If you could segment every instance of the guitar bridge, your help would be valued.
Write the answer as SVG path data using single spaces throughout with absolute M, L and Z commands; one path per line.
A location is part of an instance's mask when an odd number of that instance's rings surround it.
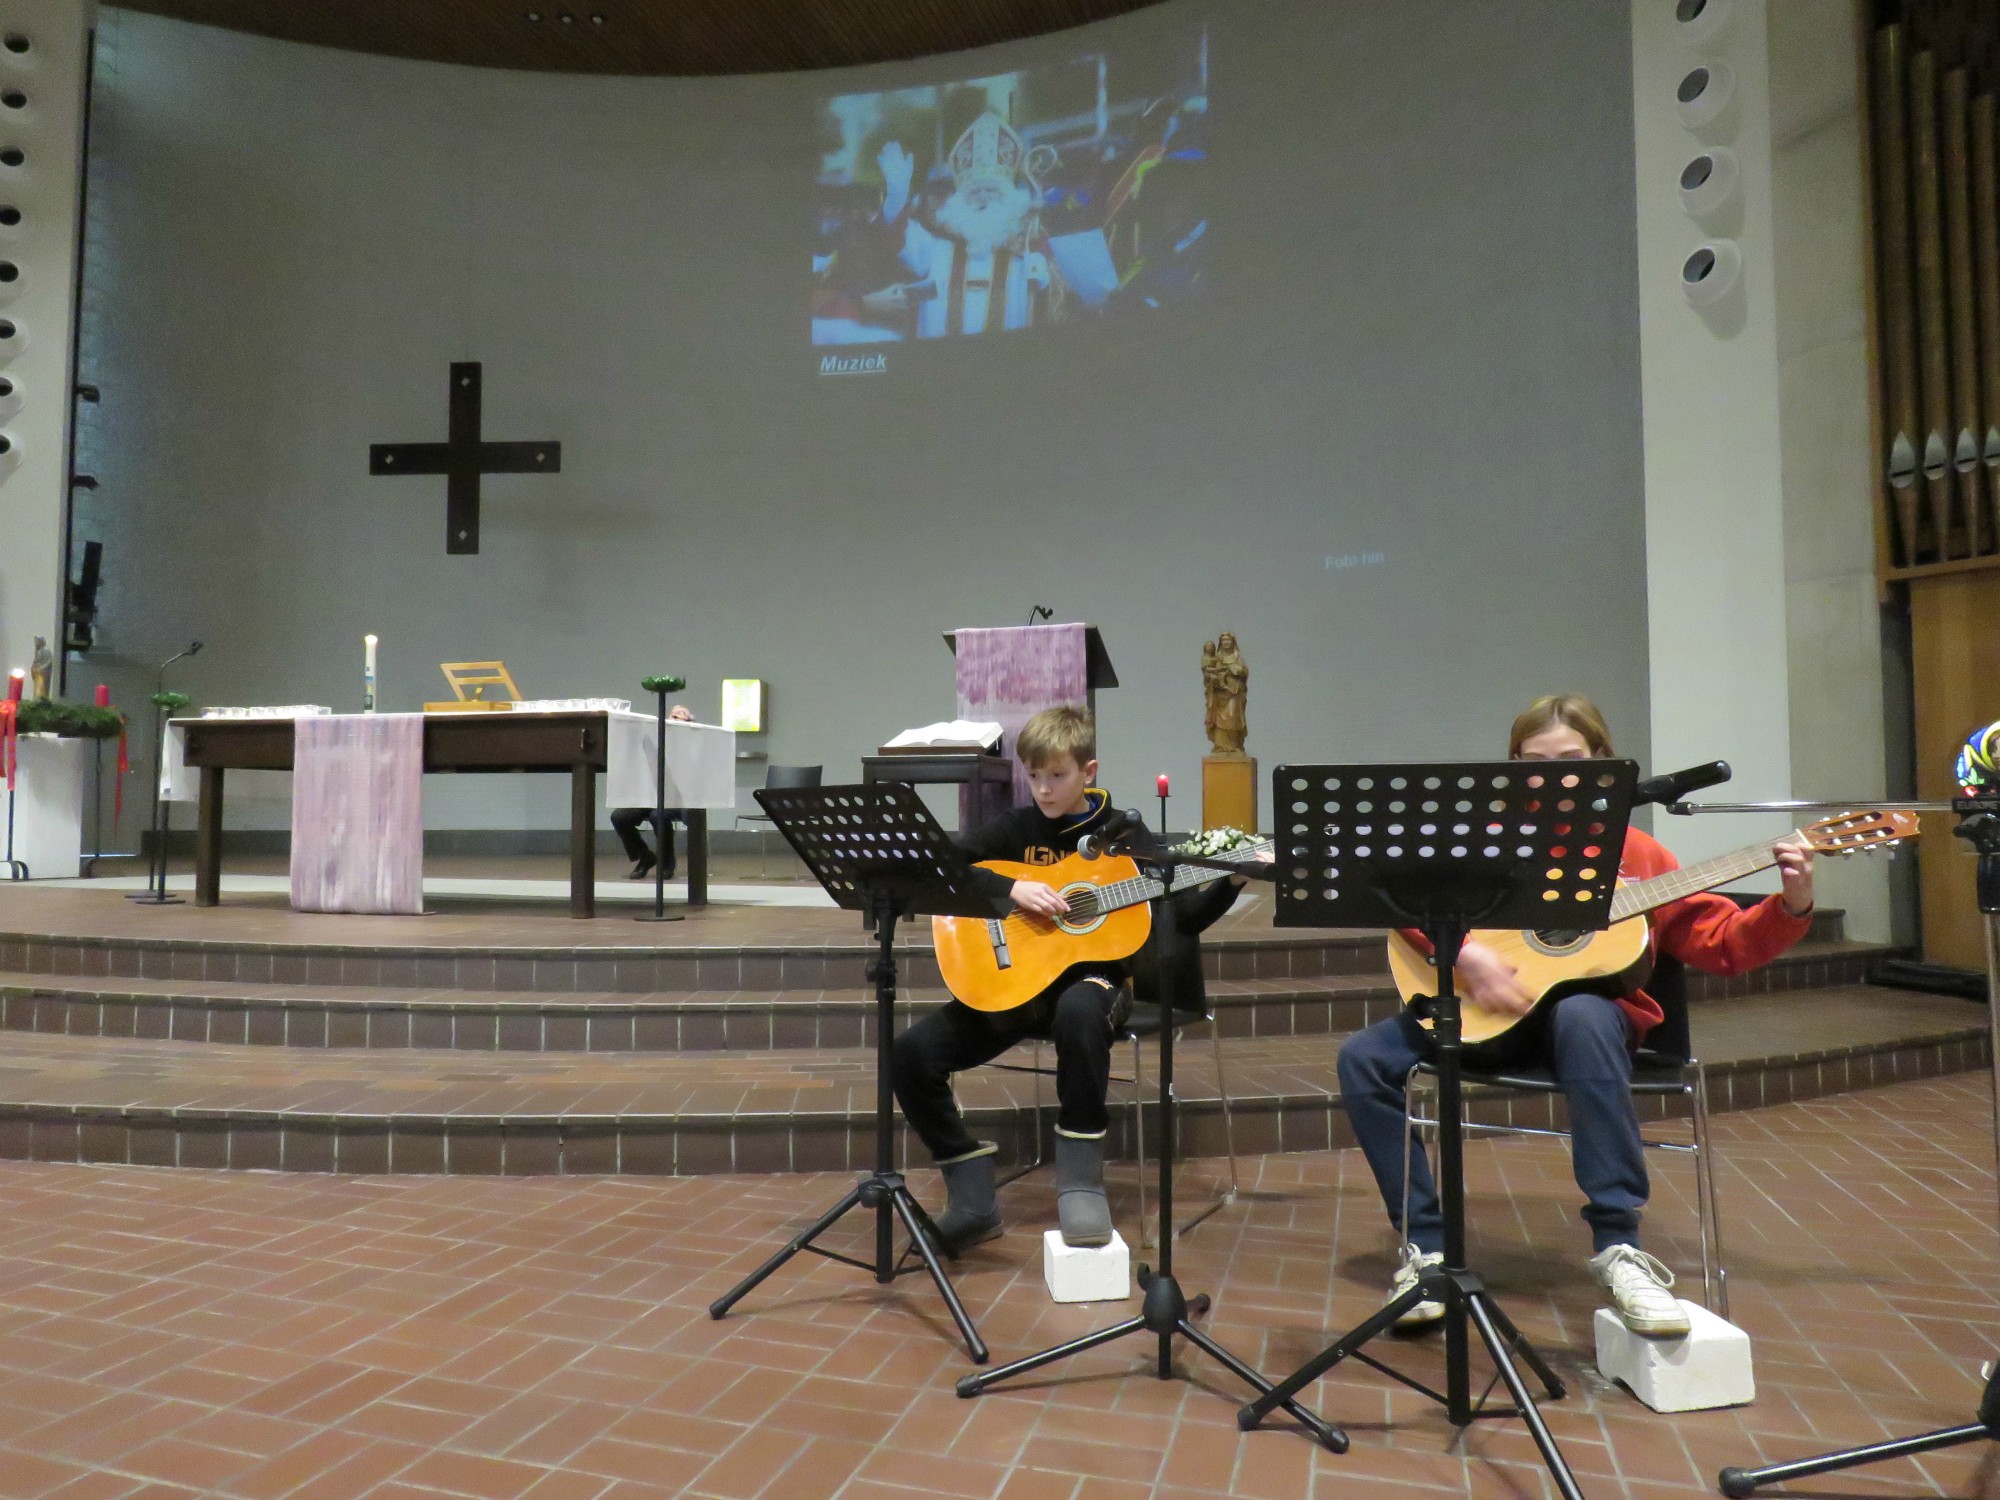
M 993 949 L 997 967 L 1002 970 L 1011 969 L 1011 958 L 1008 947 L 1003 920 L 989 919 L 986 924 L 990 943 Z

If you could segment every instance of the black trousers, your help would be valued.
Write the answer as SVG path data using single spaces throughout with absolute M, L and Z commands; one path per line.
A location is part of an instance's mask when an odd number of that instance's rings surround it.
M 892 1085 L 906 1119 L 938 1161 L 950 1161 L 980 1149 L 968 1132 L 950 1086 L 952 1074 L 986 1063 L 1024 1039 L 1039 1038 L 1053 1041 L 1057 1067 L 1058 1130 L 1072 1136 L 1101 1137 L 1108 1128 L 1107 1098 L 1112 1037 L 1130 1011 L 1123 983 L 1116 977 L 1094 976 L 1074 980 L 1010 1011 L 981 1012 L 954 1000 L 919 1020 L 896 1039 L 892 1051 Z
M 626 857 L 635 863 L 654 855 L 640 831 L 642 824 L 655 824 L 655 834 L 660 832 L 656 820 L 657 809 L 644 807 L 619 807 L 610 810 L 610 822 L 620 841 Z M 684 809 L 670 808 L 666 810 L 666 836 L 660 839 L 661 849 L 660 861 L 670 875 L 675 867 L 675 857 L 671 834 L 673 823 L 686 821 Z

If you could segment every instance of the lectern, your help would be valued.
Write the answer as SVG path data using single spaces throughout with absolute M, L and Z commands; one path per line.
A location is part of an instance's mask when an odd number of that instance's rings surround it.
M 943 636 L 956 655 L 958 718 L 1002 724 L 1002 752 L 1014 766 L 1010 798 L 1006 789 L 970 784 L 961 789 L 960 828 L 972 828 L 1011 806 L 1025 805 L 1030 799 L 1026 776 L 1014 749 L 1020 728 L 1038 711 L 1061 704 L 1084 706 L 1094 714 L 1096 690 L 1120 685 L 1096 625 L 1070 623 L 994 628 L 961 628 Z

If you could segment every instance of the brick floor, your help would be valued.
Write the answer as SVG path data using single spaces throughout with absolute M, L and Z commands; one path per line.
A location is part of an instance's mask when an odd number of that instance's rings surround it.
M 579 1500 L 678 1494 L 782 1500 L 912 1500 L 919 1494 L 1022 1500 L 1225 1495 L 1288 1500 L 1348 1493 L 1539 1496 L 1545 1485 L 1518 1423 L 1481 1424 L 1458 1448 L 1429 1404 L 1365 1370 L 1342 1371 L 1309 1394 L 1355 1441 L 1347 1456 L 1324 1454 L 1282 1425 L 1240 1434 L 1236 1382 L 1197 1355 L 1188 1382 L 1150 1379 L 1138 1342 L 1094 1352 L 1037 1380 L 961 1402 L 951 1384 L 967 1368 L 935 1296 L 919 1277 L 887 1290 L 835 1263 L 793 1264 L 718 1324 L 705 1306 L 848 1180 L 841 1176 L 645 1178 L 349 1178 L 0 1162 L 0 1495 L 71 1500 L 211 1494 L 250 1500 L 463 1496 Z M 1970 1074 L 1719 1118 L 1736 1318 L 1755 1338 L 1760 1395 L 1748 1408 L 1671 1417 L 1650 1414 L 1587 1367 L 1593 1294 L 1561 1147 L 1531 1140 L 1476 1145 L 1469 1151 L 1475 1259 L 1505 1304 L 1571 1380 L 1571 1396 L 1547 1409 L 1588 1494 L 1638 1499 L 1707 1489 L 1717 1469 L 1970 1420 L 1980 1364 L 2000 1341 L 1988 1085 Z M 1176 1267 L 1189 1288 L 1215 1294 L 1214 1335 L 1268 1373 L 1286 1371 L 1375 1304 L 1391 1266 L 1389 1241 L 1359 1156 L 1335 1151 L 1250 1162 L 1254 1189 L 1185 1242 Z M 1016 1229 L 967 1256 L 959 1284 L 998 1361 L 1101 1325 L 1126 1309 L 1053 1307 L 1040 1287 L 1038 1231 L 1052 1211 L 1045 1177 L 1006 1190 Z M 1972 1494 L 1981 1451 L 1971 1447 L 1811 1484 L 1813 1494 Z M 1692 1263 L 1693 1227 L 1685 1165 L 1657 1167 L 1650 1244 L 1672 1264 Z M 1414 1373 L 1435 1375 L 1441 1358 L 1434 1339 L 1392 1351 Z M 1206 1184 L 1205 1164 L 1186 1173 L 1190 1195 Z

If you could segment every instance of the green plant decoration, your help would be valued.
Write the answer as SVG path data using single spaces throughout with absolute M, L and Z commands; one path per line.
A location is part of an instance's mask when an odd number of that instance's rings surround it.
M 669 674 L 665 675 L 648 676 L 642 679 L 642 688 L 649 693 L 671 693 L 683 691 L 687 685 L 686 680 L 683 676 Z
M 125 727 L 125 717 L 118 709 L 68 703 L 49 698 L 36 698 L 20 703 L 17 721 L 18 732 L 24 734 L 52 734 L 64 738 L 116 739 Z
M 193 701 L 189 695 L 169 690 L 153 694 L 150 700 L 154 705 L 171 715 L 190 706 Z

